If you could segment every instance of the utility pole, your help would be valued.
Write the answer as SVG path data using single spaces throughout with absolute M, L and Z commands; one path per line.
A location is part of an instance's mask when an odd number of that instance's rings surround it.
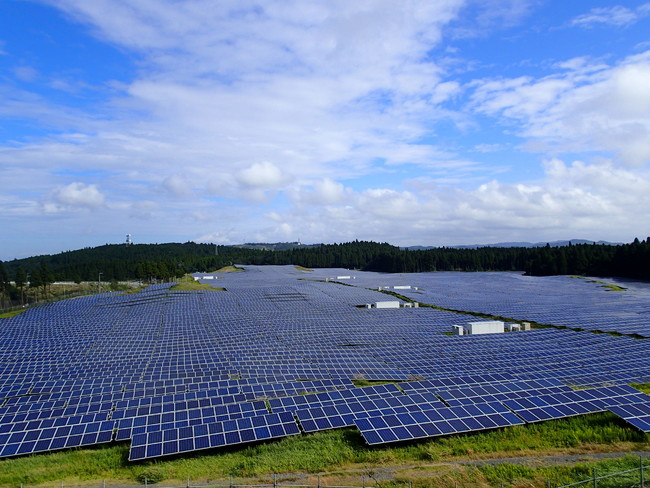
M 99 272 L 98 281 L 98 293 L 101 293 L 101 278 L 103 274 L 103 272 Z
M 25 300 L 24 287 L 25 286 L 21 287 L 21 299 L 23 307 L 25 306 Z M 28 272 L 26 275 L 26 285 L 29 285 L 30 274 Z M 29 300 L 28 299 L 28 294 L 27 297 L 27 305 Z

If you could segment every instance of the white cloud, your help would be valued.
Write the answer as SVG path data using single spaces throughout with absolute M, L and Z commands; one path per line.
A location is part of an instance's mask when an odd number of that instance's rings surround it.
M 599 24 L 611 25 L 619 27 L 630 25 L 636 23 L 642 18 L 650 14 L 650 2 L 633 9 L 618 5 L 610 7 L 601 7 L 592 9 L 588 13 L 577 16 L 571 22 L 570 24 L 585 27 L 592 27 Z
M 480 111 L 486 113 L 502 112 L 505 116 L 514 118 L 531 117 L 543 111 L 553 104 L 561 94 L 573 86 L 570 80 L 553 78 L 549 78 L 541 80 L 534 80 L 529 77 L 520 77 L 522 78 L 492 81 L 480 84 L 474 95 L 474 99 L 480 104 Z
M 275 211 L 265 215 L 274 225 L 262 227 L 265 240 L 272 241 L 283 237 L 275 231 L 282 224 L 312 236 L 315 242 L 339 242 L 356 238 L 377 240 L 407 245 L 422 244 L 452 245 L 462 243 L 487 243 L 514 240 L 538 241 L 589 236 L 618 241 L 624 236 L 633 239 L 632 229 L 638 229 L 638 223 L 648 220 L 650 205 L 650 173 L 618 168 L 609 161 L 591 164 L 579 161 L 568 164 L 558 159 L 544 161 L 545 178 L 533 183 L 503 183 L 495 180 L 464 190 L 437 184 L 412 185 L 413 191 L 398 191 L 382 188 L 373 188 L 357 192 L 347 189 L 345 199 L 325 205 L 302 197 L 296 206 L 283 212 Z
M 457 13 L 464 0 L 447 0 L 439 2 L 325 2 L 306 5 L 303 1 L 241 2 L 184 2 L 52 0 L 48 2 L 93 29 L 96 35 L 140 56 L 140 70 L 133 81 L 124 85 L 99 116 L 84 114 L 25 93 L 11 92 L 0 104 L 0 113 L 67 129 L 77 137 L 58 136 L 52 141 L 31 141 L 15 151 L 26 165 L 40 165 L 42 160 L 57 171 L 89 167 L 114 173 L 113 190 L 123 191 L 122 177 L 153 187 L 161 185 L 176 196 L 210 195 L 264 202 L 273 191 L 284 190 L 290 182 L 328 178 L 355 178 L 373 172 L 377 159 L 394 166 L 405 163 L 444 168 L 457 157 L 418 140 L 428 134 L 427 123 L 457 116 L 437 107 L 460 92 L 459 82 L 441 80 L 442 72 L 427 54 L 440 40 L 442 29 Z M 185 182 L 178 179 L 178 167 L 186 168 Z
M 48 202 L 45 203 L 45 208 L 47 212 L 59 211 L 71 208 L 79 208 L 94 209 L 103 205 L 105 201 L 104 196 L 95 184 L 87 184 L 79 182 L 74 182 L 68 185 L 56 188 L 51 194 Z
M 143 200 L 134 202 L 129 205 L 129 215 L 134 218 L 144 220 L 149 220 L 153 218 L 155 214 L 159 209 L 159 205 L 155 202 L 150 200 Z
M 27 82 L 32 82 L 36 80 L 39 75 L 36 69 L 30 66 L 18 66 L 13 69 L 14 74 L 19 80 Z
M 402 192 L 386 189 L 367 189 L 358 196 L 357 207 L 362 213 L 368 216 L 390 219 L 397 219 L 412 220 L 417 219 L 420 214 L 425 208 L 429 202 L 418 201 L 414 195 L 407 191 Z
M 239 172 L 237 180 L 246 187 L 269 189 L 274 189 L 280 186 L 286 179 L 282 172 L 277 166 L 267 160 L 260 163 L 255 163 L 249 167 Z
M 174 174 L 167 177 L 163 180 L 162 185 L 170 194 L 176 197 L 186 197 L 192 194 L 192 190 L 191 185 L 186 179 L 179 175 Z
M 315 202 L 322 203 L 320 204 L 342 203 L 345 198 L 346 189 L 343 185 L 328 178 L 317 182 L 314 186 L 314 192 Z
M 198 210 L 190 213 L 191 217 L 196 221 L 202 223 L 207 223 L 214 222 L 214 216 L 212 213 L 201 210 Z
M 251 164 L 253 165 L 242 170 L 236 175 L 236 179 L 241 188 L 241 196 L 250 201 L 257 202 L 267 201 L 275 192 L 283 187 L 290 179 L 279 167 L 268 161 Z
M 199 0 L 181 3 L 164 1 L 153 3 L 147 0 L 117 1 L 51 0 L 57 7 L 65 9 L 71 16 L 96 28 L 99 35 L 113 42 L 142 52 L 169 76 L 183 76 L 190 72 L 222 74 L 230 78 L 257 71 L 263 73 L 273 68 L 294 66 L 297 72 L 313 68 L 330 70 L 340 74 L 364 66 L 390 66 L 396 58 L 406 55 L 420 57 L 426 47 L 439 39 L 441 26 L 453 18 L 462 2 L 454 0 L 435 2 L 404 2 L 392 0 L 382 2 L 364 1 L 350 2 L 339 0 L 306 5 L 301 0 L 257 2 Z M 196 64 L 197 57 L 203 62 Z
M 522 127 L 520 134 L 529 140 L 529 148 L 539 151 L 603 151 L 617 154 L 620 161 L 626 164 L 640 166 L 650 162 L 650 85 L 647 81 L 650 77 L 650 51 L 637 55 L 631 56 L 616 65 L 604 67 L 599 63 L 589 68 L 583 62 L 564 65 L 566 72 L 537 79 L 530 77 L 512 79 L 486 80 L 476 83 L 473 98 L 473 108 L 478 112 L 502 117 L 506 120 L 518 122 Z

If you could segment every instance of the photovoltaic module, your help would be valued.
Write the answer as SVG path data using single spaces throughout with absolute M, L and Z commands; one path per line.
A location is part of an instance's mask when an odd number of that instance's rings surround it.
M 115 442 L 130 442 L 130 459 L 134 461 L 346 427 L 358 429 L 367 443 L 372 445 L 480 431 L 610 410 L 636 429 L 650 432 L 650 397 L 628 385 L 650 381 L 650 288 L 632 286 L 623 292 L 612 292 L 595 281 L 566 277 L 527 277 L 517 273 L 425 273 L 393 275 L 336 269 L 303 270 L 291 266 L 243 267 L 245 271 L 196 279 L 224 290 L 174 291 L 171 284 L 156 284 L 134 294 L 107 293 L 35 307 L 11 318 L 0 319 L 0 458 Z M 463 336 L 449 335 L 452 327 L 478 318 L 426 305 L 554 326 L 518 332 Z M 400 308 L 367 307 L 381 301 L 399 301 Z M 618 332 L 623 335 L 595 334 L 590 331 Z M 403 307 L 417 301 L 421 307 Z

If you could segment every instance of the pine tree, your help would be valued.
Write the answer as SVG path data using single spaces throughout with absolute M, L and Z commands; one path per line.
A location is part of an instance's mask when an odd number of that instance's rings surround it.
M 6 270 L 2 261 L 0 261 L 0 307 L 4 308 L 5 297 L 8 298 L 10 285 L 8 272 Z
M 15 285 L 20 291 L 21 299 L 21 304 L 25 305 L 24 304 L 24 288 L 27 281 L 27 277 L 25 271 L 20 266 L 16 271 L 14 279 Z
M 45 297 L 47 296 L 47 292 L 51 285 L 54 281 L 54 277 L 48 268 L 47 264 L 43 260 L 38 271 L 38 276 L 40 284 L 43 288 L 43 296 Z

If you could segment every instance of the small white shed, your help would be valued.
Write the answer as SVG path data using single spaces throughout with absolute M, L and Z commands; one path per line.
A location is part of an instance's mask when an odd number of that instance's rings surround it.
M 504 326 L 504 322 L 500 321 L 480 321 L 478 322 L 468 322 L 466 326 L 466 330 L 468 334 L 472 335 L 481 334 L 485 334 L 504 333 L 505 329 Z

